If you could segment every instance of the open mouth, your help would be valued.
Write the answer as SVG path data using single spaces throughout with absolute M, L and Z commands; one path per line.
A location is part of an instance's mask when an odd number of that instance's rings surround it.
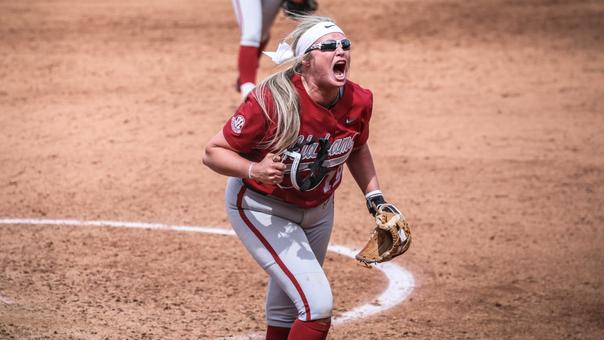
M 334 64 L 333 69 L 334 74 L 336 79 L 339 80 L 344 80 L 346 76 L 346 64 L 347 64 L 345 60 L 339 60 Z

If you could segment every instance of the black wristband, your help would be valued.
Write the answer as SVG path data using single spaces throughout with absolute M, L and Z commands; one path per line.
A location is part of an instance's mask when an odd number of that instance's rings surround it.
M 374 216 L 375 216 L 377 212 L 377 208 L 379 205 L 386 204 L 384 197 L 381 192 L 378 192 L 373 194 L 369 194 L 366 198 L 366 205 L 370 214 Z

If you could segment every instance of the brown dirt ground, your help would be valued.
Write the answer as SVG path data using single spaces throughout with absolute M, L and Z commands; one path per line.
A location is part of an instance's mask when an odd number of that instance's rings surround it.
M 370 142 L 386 198 L 402 206 L 414 228 L 415 242 L 408 254 L 396 261 L 415 275 L 416 286 L 409 300 L 382 314 L 332 328 L 330 339 L 463 339 L 604 339 L 604 155 L 604 4 L 600 1 L 509 0 L 455 1 L 323 0 L 320 13 L 334 16 L 354 42 L 352 79 L 375 91 L 375 109 Z M 233 91 L 238 32 L 230 1 L 109 0 L 90 2 L 67 0 L 59 1 L 0 1 L 0 217 L 99 219 L 229 227 L 223 207 L 224 179 L 199 163 L 203 146 L 237 106 L 238 94 Z M 167 231 L 0 224 L 0 339 L 205 339 L 263 331 L 264 276 L 233 237 Z M 330 254 L 326 268 L 335 290 L 336 314 L 372 299 L 383 287 L 385 279 L 341 256 Z M 355 249 L 364 242 L 370 226 L 361 195 L 347 172 L 336 198 L 336 225 L 332 241 Z M 279 38 L 292 26 L 292 22 L 280 15 L 272 34 Z M 261 63 L 260 78 L 272 71 L 266 58 Z

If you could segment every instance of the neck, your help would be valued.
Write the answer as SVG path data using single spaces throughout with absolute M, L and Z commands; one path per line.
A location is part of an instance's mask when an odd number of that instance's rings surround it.
M 339 87 L 331 87 L 326 89 L 320 87 L 313 82 L 308 80 L 303 76 L 301 76 L 302 82 L 306 91 L 312 100 L 321 106 L 328 107 L 334 104 L 334 102 L 338 99 L 339 95 Z

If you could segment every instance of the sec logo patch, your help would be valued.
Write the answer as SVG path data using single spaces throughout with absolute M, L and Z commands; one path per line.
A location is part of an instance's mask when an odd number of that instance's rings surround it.
M 245 117 L 239 114 L 237 115 L 232 117 L 231 122 L 231 128 L 233 132 L 237 135 L 239 135 L 240 134 L 245 123 Z

